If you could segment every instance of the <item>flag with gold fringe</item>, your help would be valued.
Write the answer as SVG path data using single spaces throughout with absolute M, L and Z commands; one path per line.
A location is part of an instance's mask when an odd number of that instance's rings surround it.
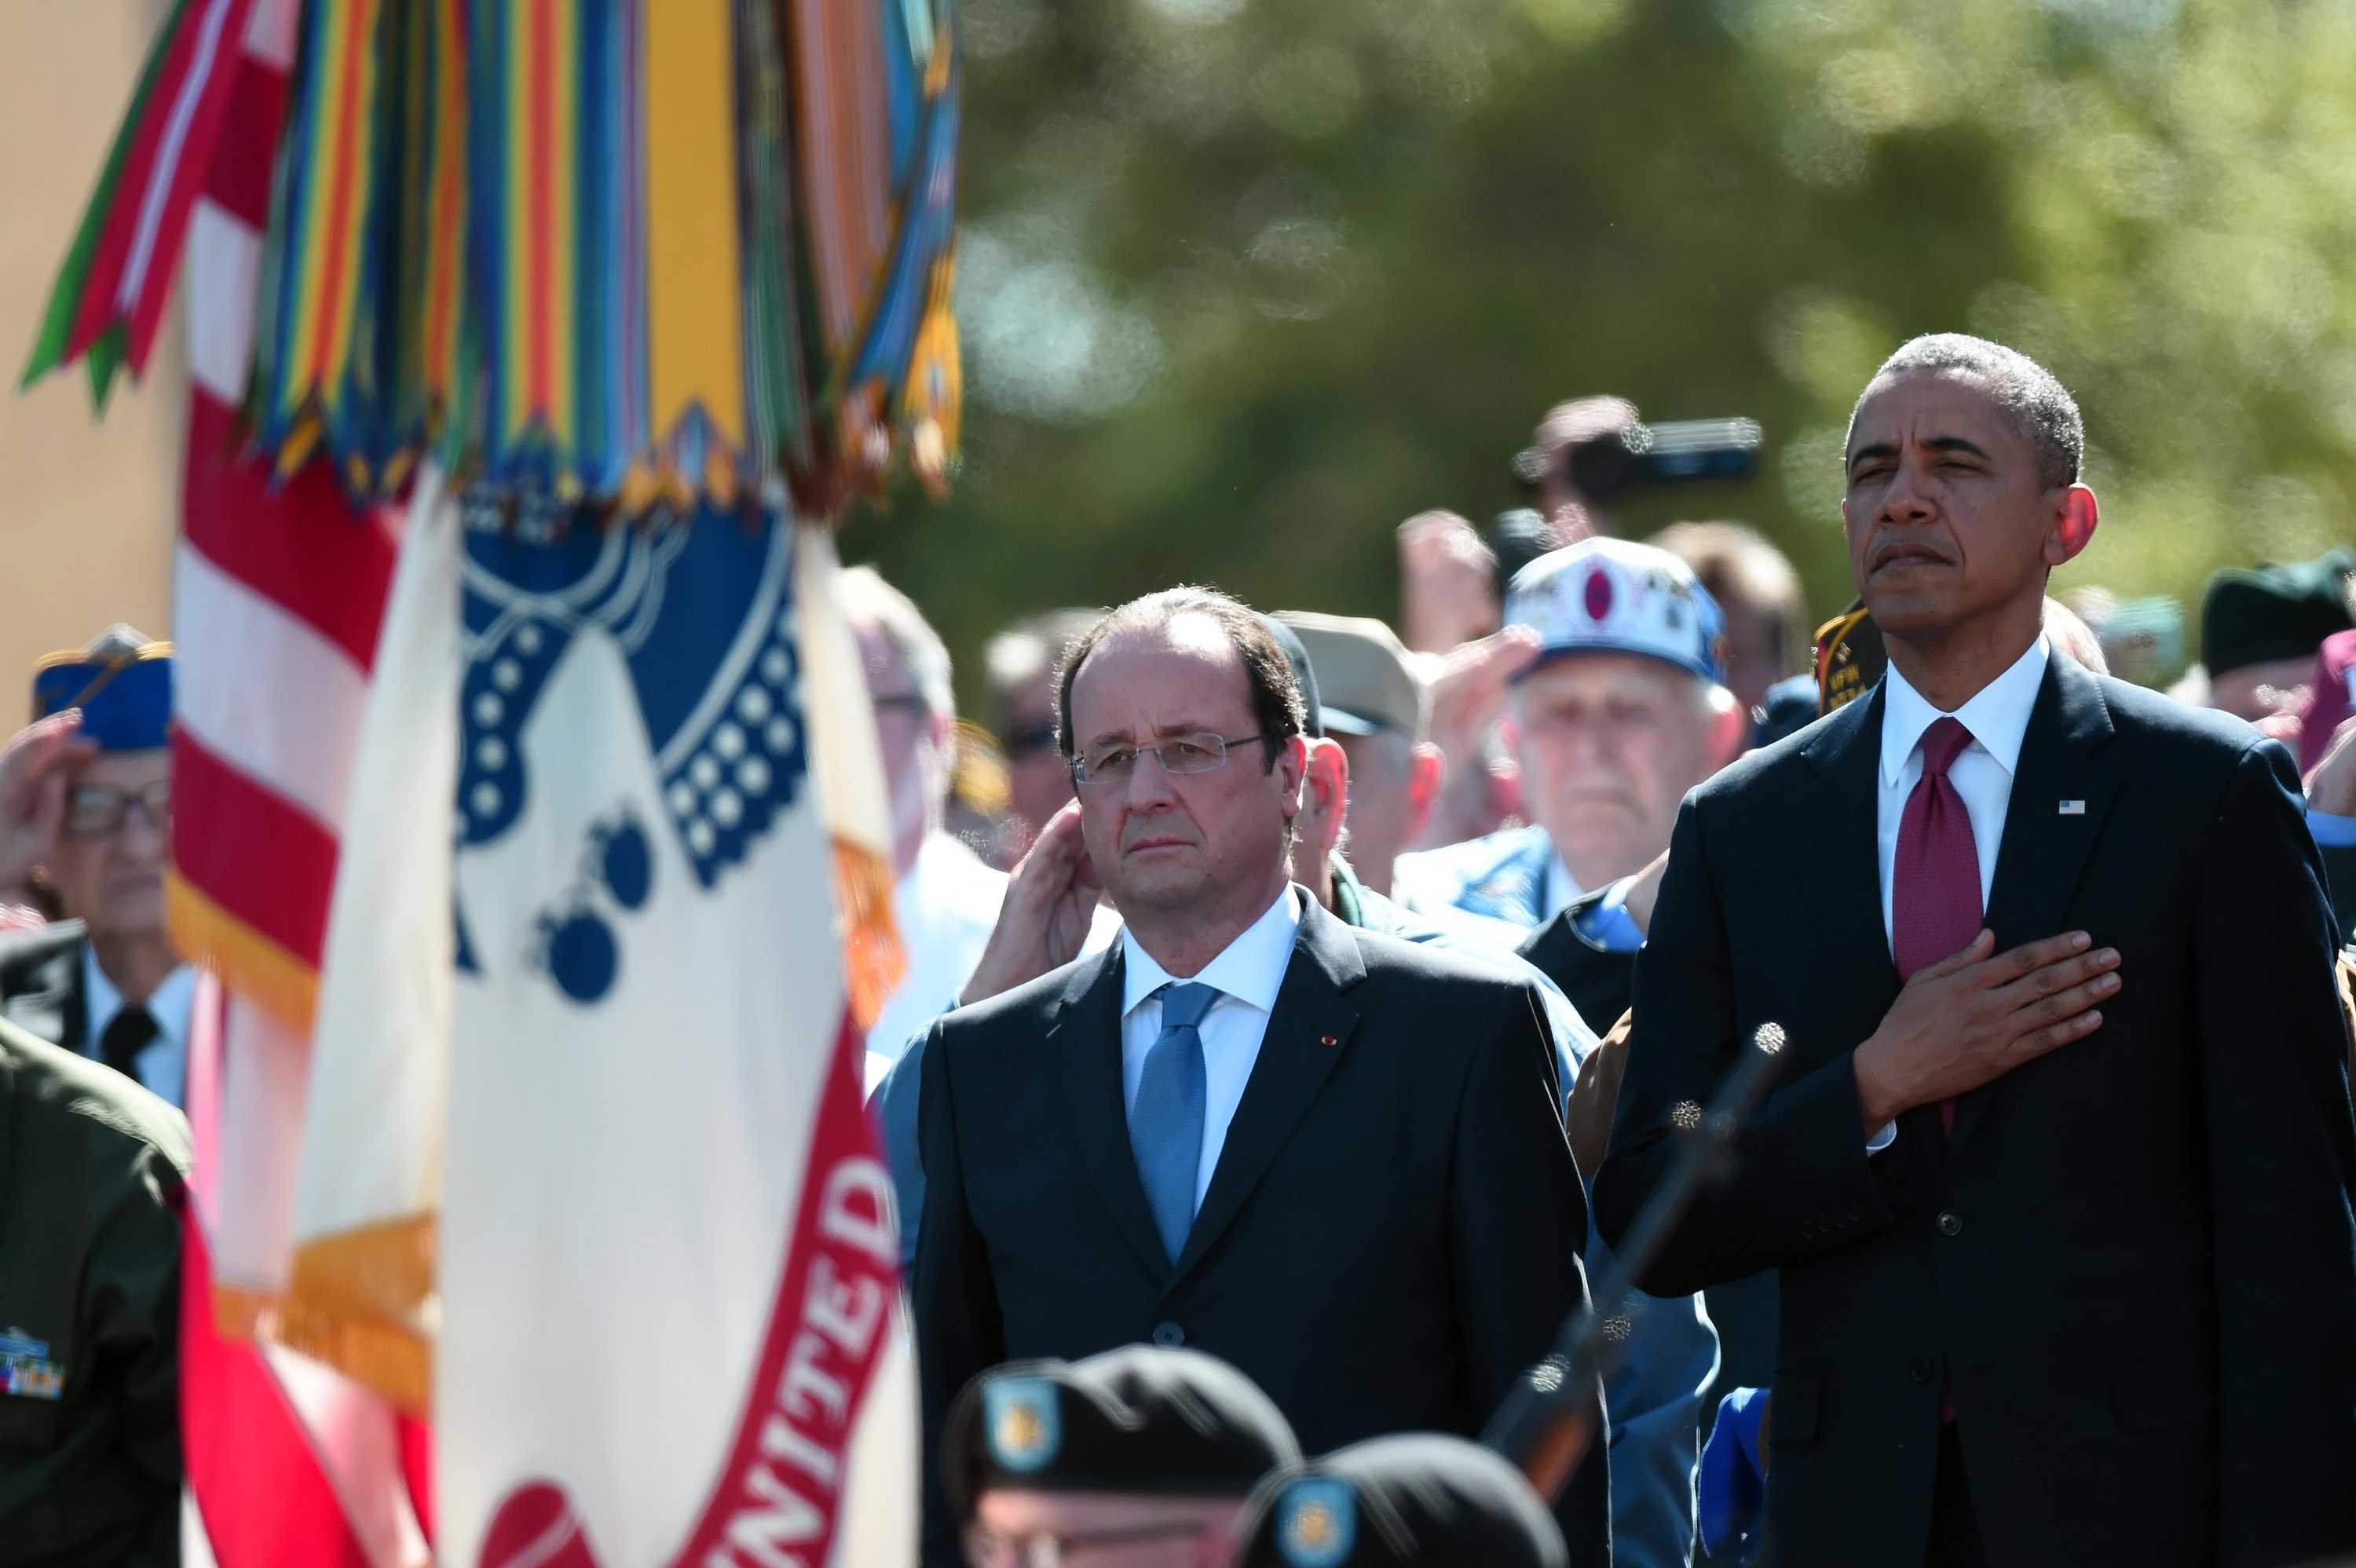
M 782 483 L 800 516 L 833 517 L 903 464 L 937 492 L 955 455 L 961 387 L 951 301 L 959 72 L 949 0 L 301 0 L 284 118 L 272 149 L 242 438 L 282 477 L 322 454 L 356 500 L 399 496 L 427 454 L 469 491 L 517 499 L 551 495 L 637 515 L 654 500 L 734 502 Z M 233 74 L 209 69 L 255 0 L 177 0 L 59 277 L 25 379 L 83 360 L 102 398 L 120 366 L 143 368 L 181 249 L 198 171 L 238 106 Z
M 300 1346 L 421 1413 L 437 1390 L 441 1472 L 462 1477 L 445 1561 L 535 1561 L 565 1529 L 623 1563 L 901 1558 L 915 1488 L 913 1391 L 891 1297 L 884 1187 L 856 1100 L 855 1040 L 896 969 L 871 722 L 827 592 L 833 551 L 810 531 L 905 468 L 937 493 L 954 464 L 960 389 L 952 297 L 958 74 L 952 0 L 175 0 L 60 272 L 24 378 L 80 363 L 101 407 L 121 369 L 142 370 L 184 252 L 200 257 L 189 315 L 194 395 L 177 615 L 187 685 L 176 746 L 175 930 L 226 982 L 207 1245 L 221 1327 Z M 572 1271 L 688 1328 L 680 1392 L 568 1430 L 558 1381 L 454 1385 L 442 1352 L 507 1372 L 491 1193 L 517 1154 L 485 1142 L 487 1062 L 510 1021 L 555 1017 L 519 991 L 596 976 L 635 850 L 665 891 L 765 889 L 710 858 L 723 841 L 798 865 L 790 898 L 754 925 L 809 957 L 813 914 L 837 936 L 770 1007 L 727 1009 L 699 1061 L 745 1094 L 734 1134 L 665 1143 L 647 1212 L 743 1188 L 701 1235 L 729 1260 L 724 1289 L 691 1262 L 648 1291 L 623 1235 L 608 1254 L 546 1183 L 502 1218 L 559 1237 Z M 629 587 L 731 600 L 735 645 L 772 639 L 737 696 L 763 716 L 555 705 L 525 730 L 467 736 L 436 816 L 411 810 L 439 700 L 508 697 L 455 584 L 525 583 L 571 654 L 569 680 L 606 682 L 649 627 L 598 620 L 544 579 L 585 542 L 637 560 Z M 564 772 L 575 747 L 609 736 L 700 735 L 695 756 L 646 752 L 662 787 L 591 834 L 604 878 L 560 894 L 520 947 L 509 926 L 601 776 Z M 638 1003 L 663 976 L 718 996 L 757 965 L 741 931 L 702 953 L 613 944 Z M 780 1366 L 818 1328 L 841 1396 L 825 1414 L 773 1407 Z M 529 749 L 553 825 L 466 840 Z M 577 1293 L 540 1314 L 587 1363 L 613 1349 L 605 1317 L 562 1326 Z M 652 1489 L 610 1484 L 654 1434 L 677 1435 Z M 385 853 L 439 821 L 462 857 Z M 562 1125 L 534 1129 L 551 1170 L 578 1153 Z M 469 1009 L 467 976 L 496 972 L 513 995 Z M 728 1187 L 779 1136 L 804 1153 Z M 514 1467 L 553 1443 L 575 1458 L 536 1478 Z M 798 808 L 737 816 L 798 777 Z M 505 873 L 484 882 L 480 847 L 506 844 Z M 456 1206 L 462 1288 L 452 1289 L 449 1218 Z M 779 565 L 707 560 L 717 541 Z M 468 948 L 467 907 L 501 944 Z M 404 1484 L 423 1521 L 427 1483 L 412 1465 Z M 745 675 L 726 659 L 705 673 L 713 690 Z

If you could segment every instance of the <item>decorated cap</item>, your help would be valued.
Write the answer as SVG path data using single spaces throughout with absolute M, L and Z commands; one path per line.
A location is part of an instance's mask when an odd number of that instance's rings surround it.
M 2256 664 L 2312 656 L 2324 639 L 2356 625 L 2356 605 L 2351 605 L 2351 581 L 2356 579 L 2356 550 L 2340 546 L 2315 560 L 2248 569 L 2228 568 L 2212 575 L 2205 591 L 2201 616 L 2201 658 L 2211 677 Z
M 1296 634 L 1315 670 L 1326 732 L 1357 736 L 1392 731 L 1416 741 L 1424 739 L 1429 725 L 1429 697 L 1409 661 L 1408 650 L 1387 624 L 1377 619 L 1330 615 L 1309 612 L 1281 612 L 1278 619 Z
M 1299 1446 L 1284 1416 L 1257 1385 L 1229 1364 L 1199 1351 L 1138 1345 L 1071 1362 L 1046 1360 L 1011 1363 L 983 1373 L 968 1385 L 951 1411 L 943 1440 L 944 1484 L 958 1517 L 969 1519 L 980 1492 L 991 1488 L 1242 1497 L 1266 1472 L 1300 1459 Z
M 1714 682 L 1722 682 L 1724 617 L 1718 604 L 1686 563 L 1665 549 L 1599 536 L 1540 557 L 1515 575 L 1506 597 L 1505 622 L 1531 626 L 1541 635 L 1540 659 L 1582 651 L 1630 653 L 1660 658 Z
M 1254 613 L 1284 652 L 1301 692 L 1304 708 L 1304 733 L 1312 738 L 1322 738 L 1325 733 L 1326 716 L 1323 711 L 1318 680 L 1308 651 L 1301 640 L 1285 622 L 1265 613 Z
M 173 709 L 171 644 L 151 640 L 120 622 L 102 632 L 82 650 L 49 654 L 36 665 L 32 686 L 32 718 L 37 720 L 71 708 L 81 709 L 80 735 L 106 752 L 159 749 L 166 745 Z
M 1887 667 L 1888 655 L 1880 634 L 1861 599 L 1817 629 L 1815 635 L 1815 676 L 1820 712 L 1826 715 L 1871 690 Z
M 1559 1531 L 1539 1498 L 1517 1471 L 1496 1453 L 1458 1437 L 1409 1433 L 1373 1439 L 1271 1474 L 1253 1491 L 1239 1526 L 1237 1568 L 1451 1568 L 1476 1563 L 1483 1568 L 1566 1568 L 1569 1557 Z
M 2309 680 L 2308 700 L 2301 713 L 2302 723 L 2298 764 L 2302 774 L 2319 763 L 2339 726 L 2356 714 L 2356 629 L 2328 637 L 2318 653 L 2316 667 Z

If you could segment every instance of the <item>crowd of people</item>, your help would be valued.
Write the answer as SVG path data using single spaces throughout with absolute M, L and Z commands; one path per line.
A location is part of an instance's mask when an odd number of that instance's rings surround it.
M 2001 345 L 1946 335 L 1904 345 L 1861 390 L 1846 446 L 1843 517 L 1857 599 L 1811 613 L 1790 561 L 1741 523 L 1683 522 L 1640 542 L 1574 483 L 1577 453 L 1642 428 L 1621 399 L 1553 409 L 1515 464 L 1530 504 L 1489 526 L 1426 512 L 1400 526 L 1401 615 L 1390 624 L 1185 586 L 1018 621 L 989 642 L 980 723 L 957 713 L 949 653 L 916 603 L 867 568 L 841 580 L 884 763 L 905 976 L 867 1034 L 869 1101 L 891 1165 L 924 1394 L 926 1564 L 1865 1564 L 2305 1563 L 2356 1550 L 2356 553 L 2220 572 L 2196 609 L 2051 582 L 2098 528 L 2078 408 L 2050 373 Z M 0 1230 L 0 1562 L 141 1561 L 173 1517 L 169 1207 L 193 975 L 165 933 L 169 654 L 123 627 L 36 672 L 34 720 L 1 755 L 0 1190 L 76 1222 Z M 1476 1441 L 1505 1398 L 1591 1304 L 1611 1322 L 1590 1397 L 1603 1434 L 1558 1489 Z M 1629 1297 L 1599 1302 L 1730 1071 L 1768 1034 L 1778 1043 L 1766 1096 L 1633 1270 Z

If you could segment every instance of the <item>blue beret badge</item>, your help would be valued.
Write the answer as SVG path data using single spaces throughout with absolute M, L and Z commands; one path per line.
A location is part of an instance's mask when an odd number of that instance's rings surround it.
M 1279 1508 L 1278 1545 L 1289 1568 L 1333 1568 L 1347 1560 L 1355 1543 L 1355 1495 L 1348 1482 L 1329 1477 L 1307 1477 L 1296 1480 L 1285 1488 Z
M 1060 1448 L 1060 1410 L 1056 1387 L 1049 1379 L 1012 1376 L 994 1380 L 983 1387 L 984 1422 L 990 1452 L 996 1466 L 1009 1473 L 1026 1474 L 1037 1471 L 1052 1462 Z

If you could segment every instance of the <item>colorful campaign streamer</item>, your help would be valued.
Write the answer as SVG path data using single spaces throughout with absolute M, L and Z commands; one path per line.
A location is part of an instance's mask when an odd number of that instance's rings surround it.
M 270 211 L 257 286 L 255 359 L 244 423 L 254 448 L 283 477 L 320 455 L 359 500 L 400 495 L 428 453 L 465 481 L 516 500 L 589 501 L 634 513 L 653 503 L 756 497 L 782 485 L 804 513 L 832 517 L 905 460 L 932 489 L 943 487 L 956 445 L 961 386 L 950 297 L 959 114 L 953 0 L 301 0 L 286 119 L 270 172 Z M 207 73 L 224 29 L 242 30 L 249 0 L 178 0 L 58 284 L 27 379 L 80 357 L 101 390 L 125 356 L 135 371 L 177 261 L 187 202 L 175 179 L 183 146 L 212 137 L 223 113 Z

